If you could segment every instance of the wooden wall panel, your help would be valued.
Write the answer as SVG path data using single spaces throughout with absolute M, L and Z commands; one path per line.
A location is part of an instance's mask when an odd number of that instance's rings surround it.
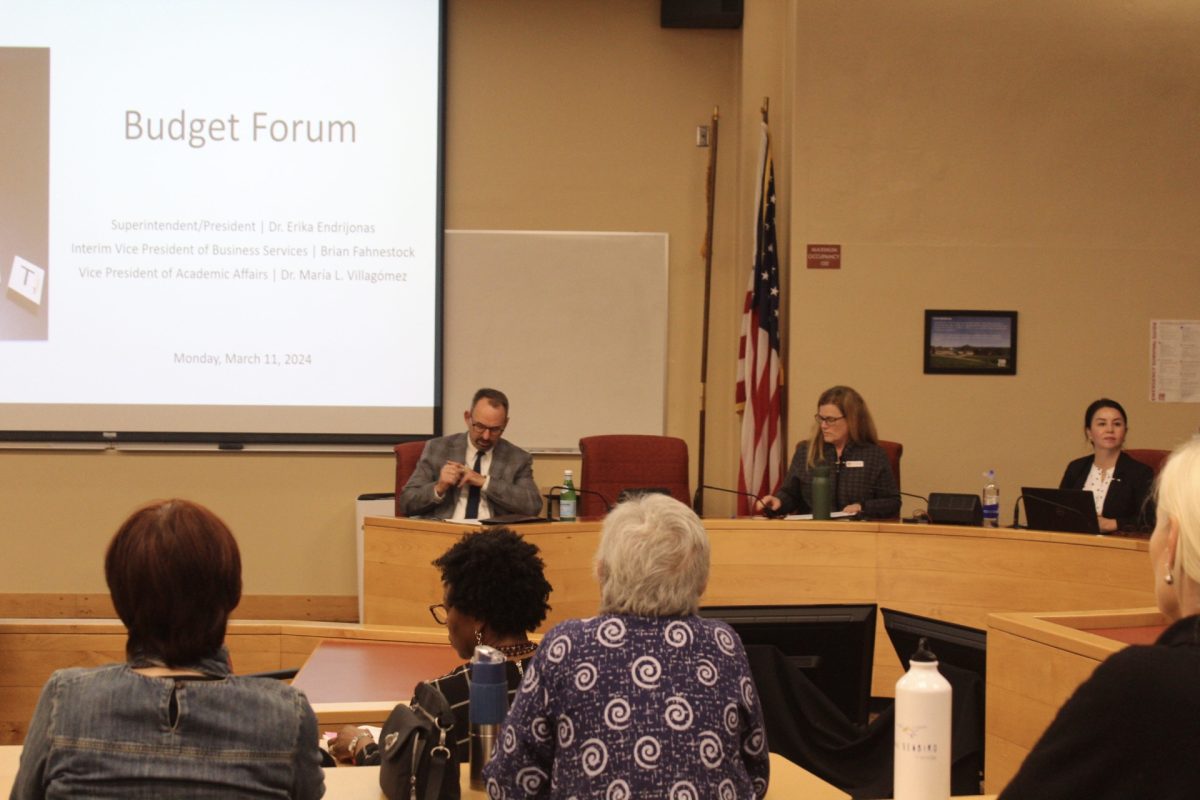
M 60 668 L 97 666 L 124 661 L 125 633 L 123 626 L 114 621 L 50 620 L 0 620 L 0 745 L 20 744 L 23 740 L 42 687 L 53 671 Z M 441 644 L 448 641 L 443 627 L 409 627 L 345 625 L 299 622 L 234 621 L 230 623 L 225 641 L 236 673 L 242 674 L 300 667 L 321 640 L 329 638 L 349 638 L 379 641 L 406 641 Z
M 987 792 L 998 792 L 1006 785 L 1064 703 L 1104 659 L 1127 646 L 1122 642 L 1092 634 L 1088 630 L 1099 627 L 1119 628 L 1163 624 L 1162 615 L 1146 608 L 1123 612 L 1101 611 L 1087 614 L 1037 613 L 994 614 L 989 618 L 986 725 L 987 729 L 985 774 Z
M 986 629 L 988 616 L 993 611 L 1111 608 L 1148 605 L 1154 600 L 1145 575 L 1147 559 L 1145 541 L 1025 531 L 860 522 L 822 522 L 707 519 L 713 556 L 709 584 L 701 603 L 708 605 L 800 604 L 876 602 L 882 606 Z M 462 526 L 429 521 L 369 517 L 364 524 L 366 621 L 374 624 L 419 625 L 428 623 L 427 605 L 441 595 L 440 579 L 430 563 L 463 534 Z M 573 524 L 533 524 L 520 527 L 524 536 L 540 547 L 554 591 L 550 600 L 553 610 L 541 631 L 566 618 L 591 616 L 598 607 L 598 589 L 592 574 L 592 560 L 600 536 L 597 522 Z M 876 696 L 892 696 L 902 667 L 880 622 L 877 629 L 872 686 Z
M 245 595 L 230 618 L 235 619 L 259 620 L 264 619 L 357 622 L 357 598 L 351 595 Z M 117 615 L 108 594 L 32 593 L 0 593 L 0 619 L 115 619 Z

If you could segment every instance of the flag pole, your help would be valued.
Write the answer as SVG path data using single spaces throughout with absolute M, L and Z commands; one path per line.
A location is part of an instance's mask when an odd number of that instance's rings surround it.
M 719 115 L 719 107 L 714 106 L 711 119 L 711 130 L 709 140 L 710 149 L 706 177 L 706 228 L 701 254 L 705 261 L 699 397 L 699 429 L 697 463 L 697 487 L 693 497 L 693 509 L 699 515 L 703 515 L 703 487 L 705 480 L 706 425 L 706 401 L 709 343 L 712 267 L 712 249 L 715 203 L 715 192 Z

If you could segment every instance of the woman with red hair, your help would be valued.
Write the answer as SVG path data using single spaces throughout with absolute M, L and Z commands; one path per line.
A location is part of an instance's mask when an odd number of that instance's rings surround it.
M 57 670 L 43 689 L 26 738 L 12 794 L 13 800 L 49 797 L 269 797 L 320 798 L 324 791 L 315 715 L 303 694 L 276 680 L 233 676 L 224 642 L 226 623 L 241 597 L 240 550 L 227 526 L 211 511 L 195 503 L 178 499 L 152 503 L 138 510 L 118 529 L 106 553 L 105 572 L 113 603 L 128 632 L 125 664 Z

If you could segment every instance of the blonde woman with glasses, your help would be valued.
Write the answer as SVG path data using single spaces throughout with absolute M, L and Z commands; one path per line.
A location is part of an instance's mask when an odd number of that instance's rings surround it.
M 810 439 L 798 447 L 778 495 L 768 495 L 761 500 L 765 508 L 778 515 L 811 512 L 813 471 L 817 465 L 829 465 L 833 485 L 833 510 L 876 519 L 897 517 L 900 509 L 900 494 L 886 454 L 879 445 L 875 425 L 865 402 L 858 392 L 848 386 L 835 386 L 822 393 L 818 400 Z

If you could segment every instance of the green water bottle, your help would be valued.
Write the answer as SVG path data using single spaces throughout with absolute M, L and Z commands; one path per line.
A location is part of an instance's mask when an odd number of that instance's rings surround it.
M 832 502 L 832 483 L 830 469 L 826 463 L 816 465 L 813 469 L 812 492 L 812 505 L 813 519 L 820 520 L 827 520 L 831 518 Z

